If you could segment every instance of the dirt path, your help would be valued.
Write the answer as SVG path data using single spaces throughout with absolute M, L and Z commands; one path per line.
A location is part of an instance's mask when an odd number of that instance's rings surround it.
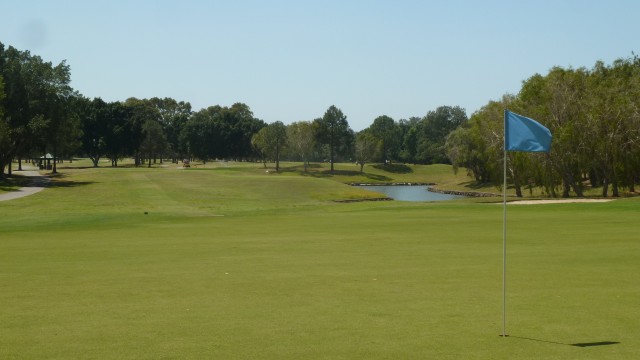
M 36 170 L 25 170 L 18 172 L 22 175 L 31 178 L 31 182 L 29 186 L 22 187 L 16 191 L 12 191 L 0 194 L 0 201 L 6 201 L 24 197 L 37 193 L 43 190 L 46 186 L 49 180 L 48 178 L 44 177 Z

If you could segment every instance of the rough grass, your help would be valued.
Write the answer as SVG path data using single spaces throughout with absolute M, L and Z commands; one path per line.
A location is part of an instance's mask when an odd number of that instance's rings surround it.
M 328 175 L 268 174 L 259 165 L 214 163 L 187 170 L 178 170 L 174 164 L 163 168 L 93 168 L 64 169 L 51 188 L 26 198 L 0 203 L 0 288 L 0 359 L 156 359 L 160 358 L 291 359 L 636 359 L 640 353 L 638 253 L 637 221 L 640 205 L 637 199 L 624 199 L 608 203 L 540 205 L 509 207 L 508 339 L 501 337 L 502 206 L 467 202 L 433 203 L 367 202 L 343 205 L 332 200 L 365 196 Z

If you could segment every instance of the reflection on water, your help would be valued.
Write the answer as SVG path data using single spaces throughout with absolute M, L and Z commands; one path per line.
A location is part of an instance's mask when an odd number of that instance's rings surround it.
M 462 198 L 465 196 L 436 193 L 428 191 L 428 186 L 410 186 L 398 185 L 394 186 L 386 185 L 365 185 L 367 186 L 359 186 L 364 189 L 382 193 L 395 200 L 402 201 L 444 201 Z

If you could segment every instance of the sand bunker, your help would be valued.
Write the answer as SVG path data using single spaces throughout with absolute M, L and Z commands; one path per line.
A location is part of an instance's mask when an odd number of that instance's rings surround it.
M 557 200 L 530 200 L 516 201 L 508 202 L 509 205 L 525 205 L 546 204 L 570 203 L 594 203 L 609 202 L 615 199 L 559 199 Z

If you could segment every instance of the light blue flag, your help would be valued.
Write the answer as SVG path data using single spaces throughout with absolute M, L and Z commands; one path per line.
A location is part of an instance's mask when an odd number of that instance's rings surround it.
M 545 127 L 533 119 L 505 110 L 505 147 L 506 151 L 541 152 L 549 152 L 550 150 L 552 136 L 550 131 Z

